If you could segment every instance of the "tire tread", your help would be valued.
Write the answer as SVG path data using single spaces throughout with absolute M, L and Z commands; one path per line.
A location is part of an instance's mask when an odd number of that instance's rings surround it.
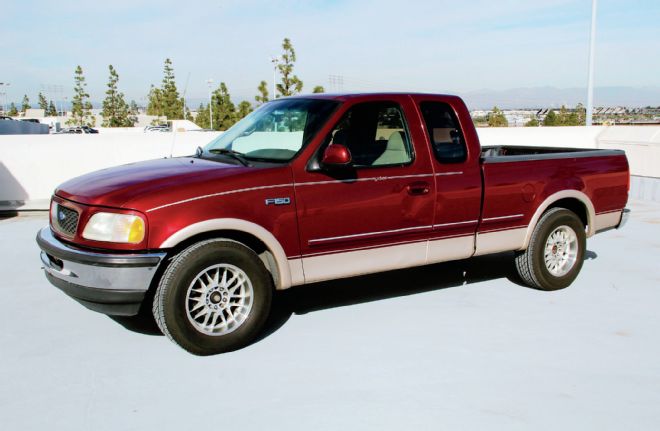
M 180 342 L 172 334 L 165 318 L 165 303 L 169 290 L 173 285 L 170 281 L 180 269 L 184 265 L 187 263 L 189 256 L 195 253 L 200 249 L 212 243 L 222 243 L 223 247 L 238 249 L 254 255 L 256 261 L 261 262 L 252 249 L 238 242 L 229 239 L 215 238 L 196 243 L 190 246 L 171 258 L 168 266 L 161 278 L 156 289 L 152 307 L 152 313 L 158 327 L 167 338 L 188 352 L 198 355 L 204 355 L 208 353 Z M 267 272 L 264 267 L 264 271 Z
M 550 218 L 554 217 L 557 213 L 564 213 L 568 212 L 574 215 L 571 211 L 561 207 L 556 207 L 550 209 L 544 213 L 536 225 L 533 232 L 526 250 L 517 252 L 514 260 L 517 271 L 524 283 L 530 287 L 541 290 L 554 290 L 549 288 L 542 283 L 538 273 L 539 268 L 536 268 L 533 262 L 533 258 L 537 251 L 537 247 L 544 247 L 538 240 L 538 237 Z

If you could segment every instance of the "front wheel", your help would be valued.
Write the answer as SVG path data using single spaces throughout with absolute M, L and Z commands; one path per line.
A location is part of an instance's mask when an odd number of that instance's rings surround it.
M 531 287 L 548 291 L 562 289 L 568 286 L 575 280 L 583 264 L 586 242 L 585 227 L 574 212 L 561 208 L 553 208 L 542 216 L 534 230 L 527 250 L 517 253 L 515 260 L 517 271 L 525 283 Z
M 249 248 L 236 242 L 216 239 L 201 242 L 188 247 L 174 258 L 162 276 L 154 298 L 153 313 L 158 326 L 165 335 L 186 350 L 196 355 L 209 355 L 238 349 L 246 345 L 257 336 L 268 315 L 271 303 L 273 286 L 270 275 L 257 255 Z

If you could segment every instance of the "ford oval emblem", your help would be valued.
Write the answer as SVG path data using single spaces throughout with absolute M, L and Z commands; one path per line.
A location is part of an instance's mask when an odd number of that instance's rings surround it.
M 60 221 L 64 221 L 66 219 L 66 215 L 63 210 L 62 212 L 61 210 L 59 211 L 58 212 L 58 220 Z

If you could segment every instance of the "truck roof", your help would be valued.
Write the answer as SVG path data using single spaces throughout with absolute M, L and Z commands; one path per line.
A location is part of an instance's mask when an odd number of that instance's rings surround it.
M 356 93 L 318 93 L 304 94 L 288 97 L 286 98 L 309 99 L 319 99 L 332 100 L 345 101 L 349 99 L 369 99 L 375 97 L 389 96 L 393 95 L 400 96 L 427 96 L 449 98 L 460 98 L 455 95 L 418 92 L 360 92 Z

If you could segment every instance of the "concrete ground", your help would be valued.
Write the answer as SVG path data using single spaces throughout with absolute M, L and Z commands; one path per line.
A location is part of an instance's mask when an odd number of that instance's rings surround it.
M 293 289 L 278 297 L 277 311 L 262 339 L 244 350 L 206 358 L 191 356 L 155 332 L 152 324 L 114 319 L 89 311 L 46 282 L 41 270 L 34 235 L 47 221 L 44 213 L 0 219 L 0 329 L 0 428 L 7 430 L 134 430 L 172 429 L 305 430 L 345 429 L 556 430 L 660 430 L 660 203 L 632 203 L 633 215 L 625 230 L 603 233 L 588 241 L 588 258 L 577 281 L 565 291 L 539 292 L 516 284 L 510 255 L 506 254 Z

